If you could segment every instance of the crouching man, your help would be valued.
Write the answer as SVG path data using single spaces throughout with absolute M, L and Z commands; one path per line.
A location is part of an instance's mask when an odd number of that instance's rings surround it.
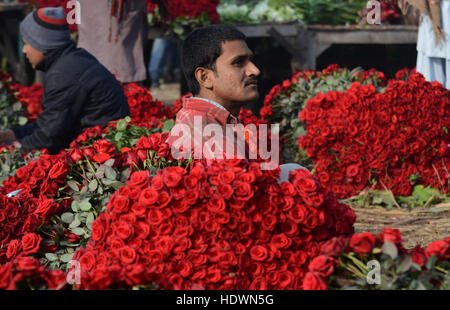
M 48 7 L 34 11 L 25 18 L 20 25 L 20 31 L 24 44 L 23 51 L 33 68 L 44 72 L 42 107 L 43 110 L 35 123 L 0 131 L 0 144 L 18 140 L 22 145 L 23 149 L 28 150 L 47 148 L 52 155 L 64 148 L 85 129 L 97 125 L 105 126 L 109 121 L 119 119 L 129 115 L 129 109 L 126 98 L 121 86 L 110 72 L 96 60 L 93 56 L 83 49 L 76 48 L 75 44 L 71 41 L 70 34 L 64 11 L 61 7 L 55 8 Z

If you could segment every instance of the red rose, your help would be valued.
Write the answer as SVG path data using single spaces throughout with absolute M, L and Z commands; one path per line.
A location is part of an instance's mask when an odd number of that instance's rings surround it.
M 352 250 L 358 254 L 364 254 L 371 253 L 372 250 L 375 244 L 375 239 L 372 233 L 362 233 L 358 234 L 353 234 L 350 240 L 349 245 Z
M 8 248 L 6 253 L 6 257 L 10 260 L 16 257 L 19 252 L 21 251 L 22 247 L 22 246 L 19 240 L 13 240 L 9 243 Z
M 288 237 L 285 234 L 281 233 L 283 234 L 278 234 L 273 236 L 271 240 L 271 244 L 274 248 L 279 249 L 289 248 L 292 243 L 292 239 Z
M 317 191 L 317 184 L 316 180 L 312 177 L 302 177 L 297 179 L 297 177 L 293 182 L 293 183 L 299 194 L 299 195 L 303 196 L 307 196 Z
M 21 241 L 24 255 L 28 255 L 34 253 L 36 253 L 39 249 L 42 238 L 34 233 L 28 233 L 23 236 Z
M 99 219 L 96 219 L 92 224 L 92 240 L 99 242 L 99 241 L 103 241 L 105 237 L 105 229 L 102 223 Z
M 255 246 L 251 248 L 250 253 L 251 258 L 256 261 L 265 261 L 268 256 L 268 251 L 265 247 L 261 246 Z
M 168 192 L 164 191 L 163 191 L 159 193 L 158 202 L 158 206 L 159 208 L 163 208 L 169 204 L 172 198 L 172 197 Z
M 316 272 L 307 272 L 303 280 L 303 289 L 306 290 L 326 290 L 328 286 L 327 283 L 326 279 Z
M 115 234 L 120 238 L 124 240 L 130 239 L 134 232 L 134 231 L 133 227 L 127 222 L 123 221 L 121 221 L 116 225 L 115 230 Z
M 221 183 L 231 184 L 234 180 L 235 178 L 235 174 L 233 171 L 227 170 L 229 171 L 224 171 L 219 173 L 218 178 Z
M 216 194 L 215 194 L 208 200 L 207 205 L 207 209 L 211 212 L 215 213 L 220 212 L 225 210 L 226 206 L 226 204 L 223 198 Z
M 134 249 L 128 246 L 125 246 L 119 249 L 119 256 L 122 263 L 126 265 L 132 264 L 136 259 L 137 255 Z
M 97 153 L 92 157 L 94 162 L 103 163 L 105 162 L 111 158 L 111 155 L 110 155 L 106 153 Z
M 414 263 L 415 263 L 421 267 L 426 263 L 426 259 L 425 252 L 420 246 L 421 245 L 418 245 L 410 251 L 410 254 Z
M 305 222 L 307 217 L 308 211 L 308 210 L 305 206 L 298 204 L 297 204 L 289 211 L 289 215 L 290 219 L 294 221 L 297 224 L 301 224 Z
M 158 200 L 158 198 L 159 196 L 157 191 L 151 188 L 147 188 L 143 190 L 142 191 L 139 197 L 139 203 L 145 206 L 150 206 L 155 204 Z
M 94 254 L 91 252 L 87 251 L 80 257 L 79 261 L 82 269 L 86 271 L 90 271 L 96 264 L 96 260 Z
M 402 243 L 403 242 L 402 238 L 401 233 L 398 229 L 386 228 L 382 230 L 378 237 L 382 242 L 383 243 L 387 241 L 388 241 L 396 245 L 398 245 Z
M 235 187 L 235 191 L 234 193 L 237 199 L 239 200 L 246 201 L 250 200 L 253 196 L 253 190 L 250 184 L 248 183 L 243 182 L 239 181 L 235 181 L 233 184 Z
M 49 178 L 52 179 L 59 179 L 65 177 L 69 170 L 66 164 L 65 165 L 62 161 L 58 161 L 57 163 L 53 165 L 48 174 Z
M 34 213 L 42 219 L 45 220 L 45 219 L 49 219 L 54 213 L 58 211 L 59 207 L 59 206 L 54 200 L 50 199 L 46 199 L 42 201 L 40 201 L 38 206 L 35 210 Z
M 308 269 L 312 272 L 317 272 L 321 274 L 326 277 L 330 276 L 333 273 L 335 265 L 337 265 L 338 261 L 328 256 L 324 255 L 322 255 L 315 257 L 310 263 Z
M 116 213 L 124 213 L 129 211 L 130 205 L 130 201 L 128 197 L 119 195 L 115 195 L 112 205 L 112 211 Z
M 169 171 L 171 170 L 165 169 L 167 170 L 164 170 L 162 175 L 162 179 L 165 185 L 169 187 L 175 187 L 178 185 L 182 178 L 180 174 L 175 172 Z
M 321 252 L 329 256 L 335 257 L 335 258 L 339 257 L 345 245 L 345 239 L 343 238 L 335 237 L 325 242 L 321 245 Z
M 37 166 L 36 168 L 32 170 L 32 176 L 37 180 L 41 180 L 45 178 L 46 178 L 47 175 L 45 171 L 41 167 Z
M 78 149 L 72 149 L 69 153 L 69 157 L 75 162 L 81 161 L 83 159 L 83 155 L 81 151 Z
M 450 250 L 449 243 L 444 240 L 441 240 L 437 241 L 431 242 L 425 250 L 425 254 L 427 258 L 428 258 L 433 255 L 437 255 L 438 261 L 445 260 L 450 258 Z

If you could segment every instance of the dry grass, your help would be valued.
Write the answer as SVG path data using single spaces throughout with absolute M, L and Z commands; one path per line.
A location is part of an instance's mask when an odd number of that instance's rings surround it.
M 369 206 L 361 208 L 352 206 L 352 207 L 358 217 L 354 226 L 357 233 L 364 232 L 371 232 L 375 234 L 380 233 L 383 228 L 394 228 L 399 229 L 403 237 L 405 247 L 411 248 L 418 244 L 425 246 L 431 242 L 436 240 L 440 240 L 450 236 L 450 201 L 446 201 L 432 206 L 433 210 L 436 208 L 443 210 L 438 213 L 432 211 L 430 207 L 418 207 L 411 211 L 398 208 L 389 210 L 383 207 L 377 206 Z

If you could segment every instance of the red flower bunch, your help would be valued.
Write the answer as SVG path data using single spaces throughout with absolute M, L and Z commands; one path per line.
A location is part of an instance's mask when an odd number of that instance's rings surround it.
M 26 117 L 27 117 L 29 121 L 35 121 L 40 113 L 42 112 L 42 106 L 41 101 L 42 103 L 43 88 L 40 84 L 36 83 L 31 86 L 27 87 L 19 84 L 15 84 L 13 88 L 17 93 L 17 100 L 22 103 L 22 105 L 27 111 Z
M 362 86 L 355 82 L 347 92 L 329 92 L 325 95 L 320 94 L 308 101 L 306 108 L 300 114 L 300 118 L 306 125 L 307 132 L 305 136 L 300 136 L 298 140 L 300 147 L 305 149 L 308 155 L 314 162 L 317 175 L 323 185 L 331 190 L 339 197 L 347 197 L 357 194 L 372 183 L 376 183 L 376 188 L 382 189 L 389 188 L 397 195 L 410 196 L 414 182 L 418 179 L 420 184 L 439 188 L 444 192 L 449 192 L 450 148 L 450 137 L 448 133 L 450 121 L 450 92 L 437 82 L 427 83 L 421 74 L 410 75 L 408 82 L 392 80 L 384 93 L 377 94 L 373 85 Z
M 138 126 L 151 128 L 163 126 L 161 120 L 165 118 L 173 118 L 174 114 L 170 108 L 166 108 L 163 102 L 159 101 L 154 101 L 149 90 L 134 83 L 130 83 L 124 86 L 124 91 L 127 98 L 130 109 L 130 113 L 132 120 L 131 124 Z
M 211 23 L 220 23 L 220 18 L 217 12 L 217 7 L 220 1 L 221 0 L 200 0 L 196 1 L 176 0 L 165 0 L 164 3 L 166 7 L 168 12 L 172 19 L 176 19 L 178 17 L 186 17 L 195 18 L 199 17 L 204 13 L 208 14 Z
M 21 256 L 15 260 L 3 265 L 0 265 L 0 289 L 4 289 L 11 290 L 28 288 L 29 289 L 43 288 L 47 287 L 51 289 L 60 289 L 66 286 L 66 276 L 63 270 L 52 270 L 46 269 L 40 264 L 39 260 L 28 256 Z
M 111 197 L 106 210 L 92 223 L 92 236 L 86 248 L 80 249 L 73 257 L 80 262 L 82 271 L 80 289 L 99 289 L 150 284 L 154 282 L 164 289 L 294 289 L 302 287 L 303 278 L 310 258 L 315 257 L 319 250 L 319 242 L 333 237 L 352 233 L 355 216 L 350 207 L 338 203 L 334 196 L 326 192 L 307 170 L 298 170 L 291 175 L 291 181 L 277 185 L 277 171 L 261 171 L 257 163 L 248 164 L 240 160 L 216 161 L 207 167 L 198 162 L 194 162 L 189 172 L 180 167 L 170 167 L 160 171 L 151 179 L 147 170 L 133 173 L 126 186 L 121 188 Z
M 65 178 L 69 170 L 65 158 L 58 156 L 43 155 L 36 161 L 32 161 L 25 166 L 18 169 L 16 175 L 3 182 L 3 187 L 0 188 L 0 204 L 3 208 L 0 209 L 0 262 L 11 260 L 22 252 L 27 255 L 37 252 L 41 241 L 40 237 L 34 234 L 38 226 L 48 221 L 54 214 L 59 212 L 65 208 L 67 201 L 63 203 L 57 203 L 51 197 L 57 196 L 58 190 L 64 186 Z M 7 193 L 18 191 L 16 198 L 6 196 Z
M 311 260 L 308 267 L 308 272 L 305 276 L 303 284 L 303 288 L 309 290 L 323 290 L 328 288 L 330 275 L 340 276 L 341 271 L 337 270 L 338 266 L 344 263 L 347 253 L 353 253 L 365 262 L 374 258 L 382 264 L 383 258 L 381 257 L 383 245 L 388 242 L 394 245 L 397 250 L 395 256 L 403 257 L 410 255 L 413 263 L 417 264 L 419 269 L 425 269 L 425 263 L 432 255 L 436 255 L 437 262 L 450 261 L 450 237 L 430 243 L 425 249 L 418 245 L 414 248 L 410 250 L 405 249 L 402 244 L 403 240 L 399 230 L 385 227 L 379 235 L 375 236 L 371 233 L 363 233 L 355 234 L 350 237 L 339 236 L 321 243 L 318 255 Z M 349 279 L 348 274 L 345 278 Z M 376 249 L 381 250 L 373 252 Z

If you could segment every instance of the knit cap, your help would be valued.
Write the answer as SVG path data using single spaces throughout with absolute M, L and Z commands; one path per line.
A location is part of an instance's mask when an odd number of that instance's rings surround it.
M 65 45 L 71 42 L 70 33 L 67 22 L 65 13 L 62 7 L 48 7 L 33 11 L 27 15 L 20 25 L 20 32 L 23 39 L 34 48 L 45 54 L 52 50 Z

